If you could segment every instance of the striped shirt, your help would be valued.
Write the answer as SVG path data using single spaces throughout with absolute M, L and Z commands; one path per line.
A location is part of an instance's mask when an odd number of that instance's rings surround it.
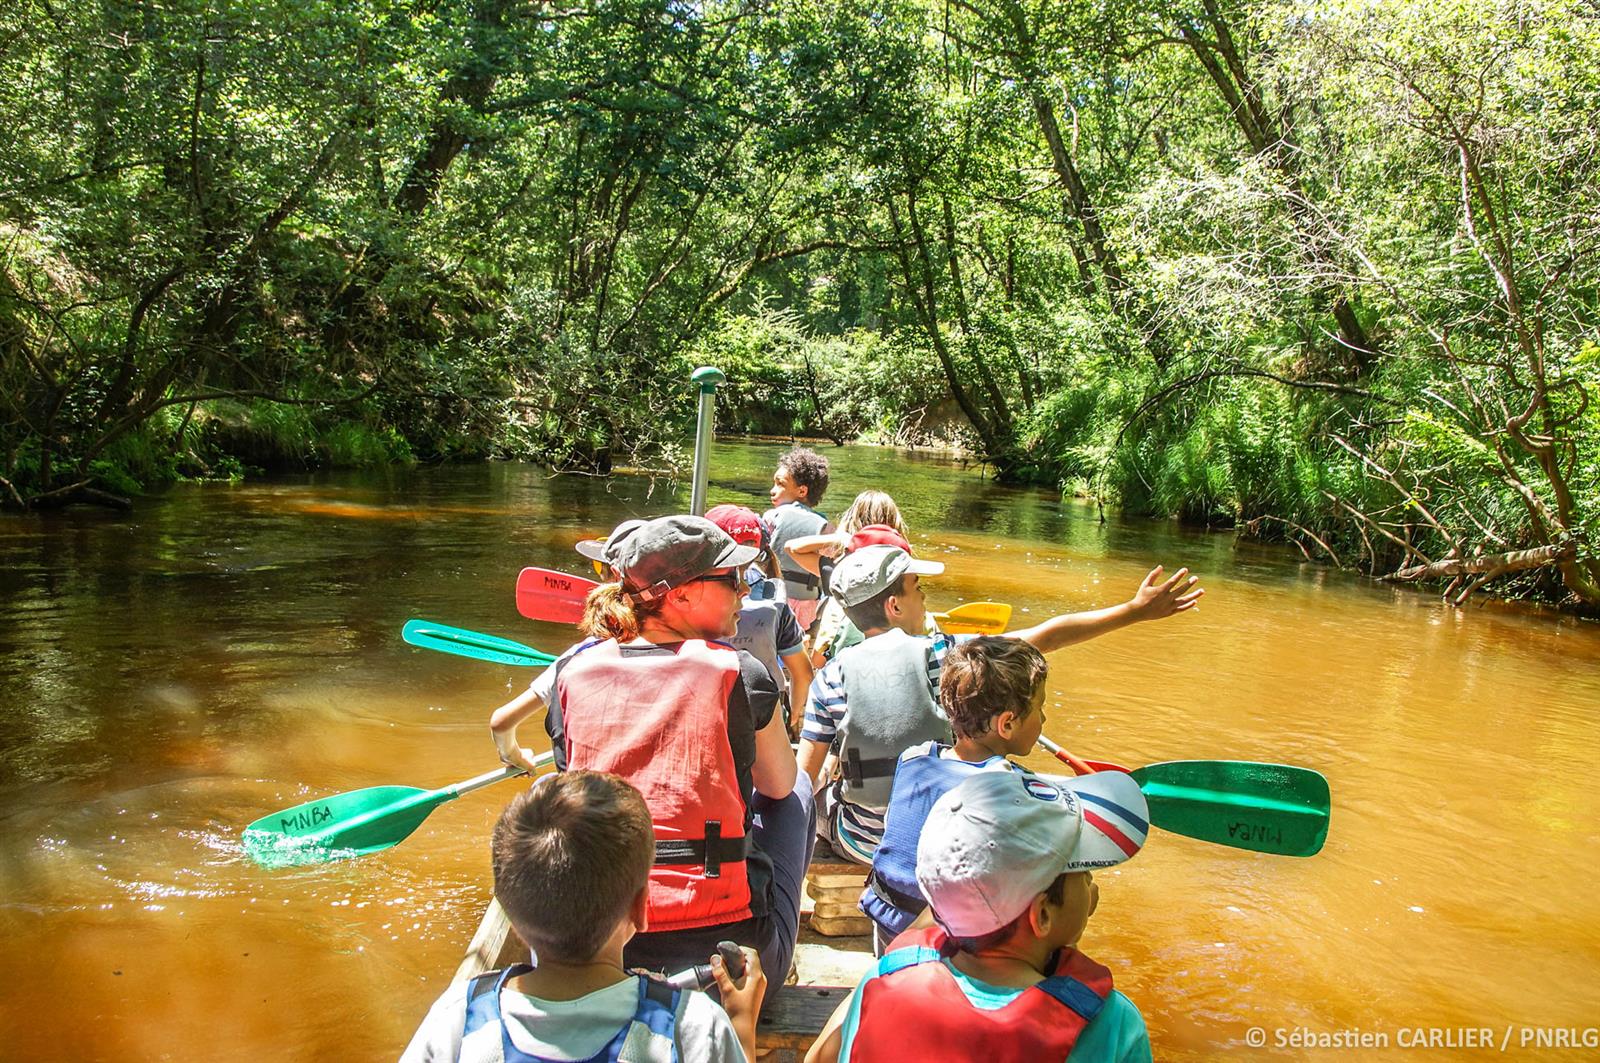
M 844 669 L 845 659 L 836 657 L 815 674 L 810 690 L 800 739 L 832 745 L 848 708 Z M 883 835 L 884 816 L 882 812 L 842 800 L 838 801 L 840 839 L 851 846 L 868 861 Z M 955 635 L 939 632 L 925 638 L 930 686 L 936 701 L 944 658 L 955 646 L 976 636 L 968 634 Z

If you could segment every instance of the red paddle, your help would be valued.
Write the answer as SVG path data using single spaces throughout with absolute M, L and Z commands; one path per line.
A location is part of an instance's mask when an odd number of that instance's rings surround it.
M 520 614 L 531 619 L 566 624 L 577 623 L 582 617 L 584 602 L 589 592 L 598 585 L 595 581 L 579 576 L 529 566 L 520 572 L 516 587 L 517 608 Z
M 1040 736 L 1037 743 L 1072 768 L 1075 774 L 1082 775 L 1103 771 L 1114 771 L 1130 773 L 1130 769 L 1114 763 L 1095 760 L 1085 760 L 1078 758 L 1050 739 Z

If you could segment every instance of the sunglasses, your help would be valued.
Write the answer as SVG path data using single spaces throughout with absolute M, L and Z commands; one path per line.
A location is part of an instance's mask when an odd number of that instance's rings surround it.
M 736 590 L 745 585 L 744 575 L 736 570 L 718 575 L 703 575 L 689 582 L 709 582 L 724 583 Z

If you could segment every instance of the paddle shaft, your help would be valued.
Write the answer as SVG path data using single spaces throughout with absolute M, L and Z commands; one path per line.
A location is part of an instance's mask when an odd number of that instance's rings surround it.
M 1041 735 L 1037 743 L 1072 768 L 1075 774 L 1080 775 L 1092 774 L 1098 771 L 1114 771 L 1129 772 L 1128 768 L 1108 762 L 1098 761 L 1085 761 L 1075 756 L 1055 742 Z
M 409 644 L 422 648 L 511 665 L 529 667 L 542 667 L 554 663 L 556 657 L 512 640 L 420 619 L 407 621 L 402 630 L 402 638 Z

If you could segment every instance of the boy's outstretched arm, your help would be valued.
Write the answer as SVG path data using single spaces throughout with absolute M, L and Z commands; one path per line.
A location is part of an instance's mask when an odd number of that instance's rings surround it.
M 756 1050 L 756 1025 L 767 980 L 762 969 L 758 953 L 753 948 L 741 947 L 746 959 L 746 971 L 742 980 L 736 984 L 719 954 L 714 954 L 709 961 L 717 981 L 724 1009 L 741 1043 L 748 1063 L 754 1063 Z
M 1006 633 L 1011 637 L 1023 639 L 1045 653 L 1086 641 L 1137 622 L 1160 619 L 1194 608 L 1205 592 L 1197 586 L 1200 577 L 1190 575 L 1186 567 L 1165 581 L 1160 580 L 1164 568 L 1158 565 L 1146 577 L 1130 600 L 1121 604 L 1096 610 L 1060 615 L 1033 627 Z

